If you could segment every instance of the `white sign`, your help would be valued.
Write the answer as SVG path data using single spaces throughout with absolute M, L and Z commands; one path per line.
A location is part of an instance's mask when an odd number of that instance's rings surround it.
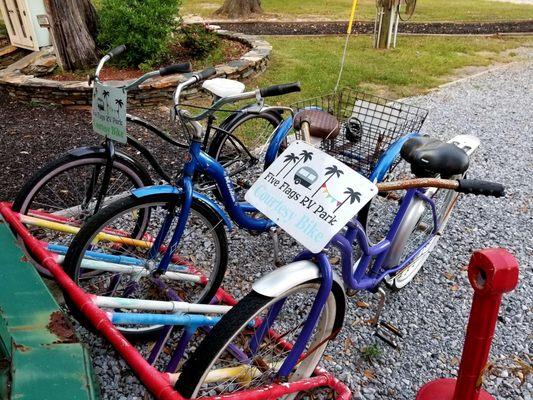
M 326 246 L 333 236 L 341 230 L 352 217 L 378 193 L 377 187 L 366 178 L 326 153 L 302 141 L 295 141 L 282 153 L 251 187 L 246 194 L 245 199 L 308 249 L 316 254 Z
M 94 84 L 92 104 L 92 118 L 93 130 L 99 134 L 109 138 L 123 143 L 127 143 L 126 128 L 126 117 L 127 95 L 126 91 L 122 88 L 108 86 L 95 82 Z

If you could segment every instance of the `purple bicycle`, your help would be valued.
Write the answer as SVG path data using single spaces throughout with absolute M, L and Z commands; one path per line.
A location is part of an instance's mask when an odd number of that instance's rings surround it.
M 398 198 L 398 210 L 384 237 L 373 245 L 369 239 L 366 227 L 369 214 L 367 210 L 352 218 L 348 224 L 334 236 L 323 251 L 316 253 L 306 250 L 300 253 L 293 262 L 270 273 L 254 283 L 252 291 L 227 313 L 211 331 L 184 366 L 182 372 L 177 376 L 176 389 L 187 398 L 197 398 L 215 394 L 220 395 L 243 389 L 252 389 L 273 382 L 287 382 L 309 377 L 315 370 L 330 340 L 334 339 L 343 325 L 345 306 L 345 286 L 350 290 L 379 291 L 381 283 L 387 278 L 392 286 L 403 287 L 419 270 L 438 240 L 459 193 L 499 197 L 504 195 L 503 185 L 486 181 L 463 179 L 469 165 L 469 153 L 480 143 L 474 137 L 456 137 L 453 143 L 445 143 L 433 138 L 418 136 L 406 141 L 401 148 L 401 156 L 411 167 L 414 179 L 377 183 L 380 194 L 403 193 Z M 303 111 L 302 115 L 294 121 L 301 121 L 301 130 L 306 140 L 318 126 L 324 131 L 334 131 L 334 121 L 318 112 Z M 335 274 L 327 254 L 334 250 L 340 255 L 342 278 Z M 413 243 L 412 237 L 424 232 L 423 238 Z M 354 248 L 360 249 L 360 256 L 354 260 Z

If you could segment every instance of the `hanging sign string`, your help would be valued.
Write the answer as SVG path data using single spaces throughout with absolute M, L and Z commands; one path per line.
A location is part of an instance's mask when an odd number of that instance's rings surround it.
M 346 39 L 343 52 L 340 69 L 336 85 L 335 86 L 335 90 L 334 90 L 336 93 L 341 79 L 344 67 L 346 57 L 347 49 L 348 44 L 352 29 L 354 20 L 355 20 L 355 13 L 357 5 L 358 0 L 353 0 L 352 5 L 351 11 L 350 18 L 347 31 Z

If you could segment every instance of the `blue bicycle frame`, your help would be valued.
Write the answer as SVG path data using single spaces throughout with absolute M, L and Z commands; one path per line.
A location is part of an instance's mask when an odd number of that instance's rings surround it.
M 201 173 L 213 178 L 222 196 L 223 203 L 230 216 L 239 227 L 256 232 L 265 232 L 276 225 L 268 219 L 255 218 L 246 214 L 257 211 L 247 203 L 237 201 L 235 195 L 232 182 L 223 166 L 202 150 L 201 140 L 193 139 L 189 148 L 188 161 L 184 164 L 182 175 L 178 184 L 182 189 L 182 202 L 178 217 L 178 221 L 168 247 L 158 267 L 158 272 L 165 272 L 170 264 L 171 259 L 184 232 L 190 211 L 194 194 L 193 187 L 193 181 L 195 174 Z M 169 231 L 172 221 L 176 216 L 172 213 L 168 213 L 162 227 L 159 232 L 150 251 L 149 258 L 155 258 L 158 254 L 162 244 Z

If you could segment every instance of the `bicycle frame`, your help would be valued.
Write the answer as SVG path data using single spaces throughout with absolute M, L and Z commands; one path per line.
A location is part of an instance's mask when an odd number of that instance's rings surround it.
M 178 184 L 183 190 L 182 202 L 177 224 L 167 249 L 157 269 L 159 273 L 166 271 L 179 242 L 184 232 L 191 208 L 193 196 L 193 182 L 195 174 L 202 173 L 213 178 L 222 195 L 222 201 L 230 216 L 239 227 L 252 231 L 265 232 L 276 225 L 268 219 L 256 219 L 246 214 L 256 210 L 247 203 L 237 201 L 235 195 L 232 183 L 225 169 L 215 160 L 202 150 L 202 142 L 198 139 L 193 139 L 189 149 L 188 160 L 183 167 L 183 174 Z M 169 212 L 153 244 L 149 257 L 155 258 L 169 230 L 174 215 Z
M 375 245 L 371 246 L 364 228 L 357 218 L 353 218 L 348 224 L 344 233 L 339 233 L 334 236 L 329 245 L 339 250 L 341 254 L 341 264 L 343 281 L 350 289 L 376 292 L 381 282 L 386 276 L 401 270 L 407 266 L 428 244 L 439 229 L 435 204 L 431 198 L 425 195 L 425 190 L 413 188 L 408 190 L 385 238 Z M 428 239 L 422 244 L 401 263 L 390 268 L 385 268 L 384 263 L 403 219 L 414 198 L 419 198 L 429 205 L 432 211 L 433 219 L 433 229 Z M 308 317 L 291 351 L 278 372 L 279 377 L 287 377 L 293 369 L 304 351 L 319 318 L 331 290 L 333 279 L 333 270 L 325 251 L 315 254 L 305 249 L 293 261 L 312 260 L 318 265 L 320 273 L 320 287 L 314 301 Z M 252 341 L 252 350 L 254 350 L 253 343 L 259 343 L 282 308 L 285 300 L 281 300 L 272 306 L 267 318 L 263 321 Z M 354 242 L 359 246 L 362 252 L 361 258 L 354 264 L 352 254 Z M 373 266 L 369 266 L 374 259 Z

